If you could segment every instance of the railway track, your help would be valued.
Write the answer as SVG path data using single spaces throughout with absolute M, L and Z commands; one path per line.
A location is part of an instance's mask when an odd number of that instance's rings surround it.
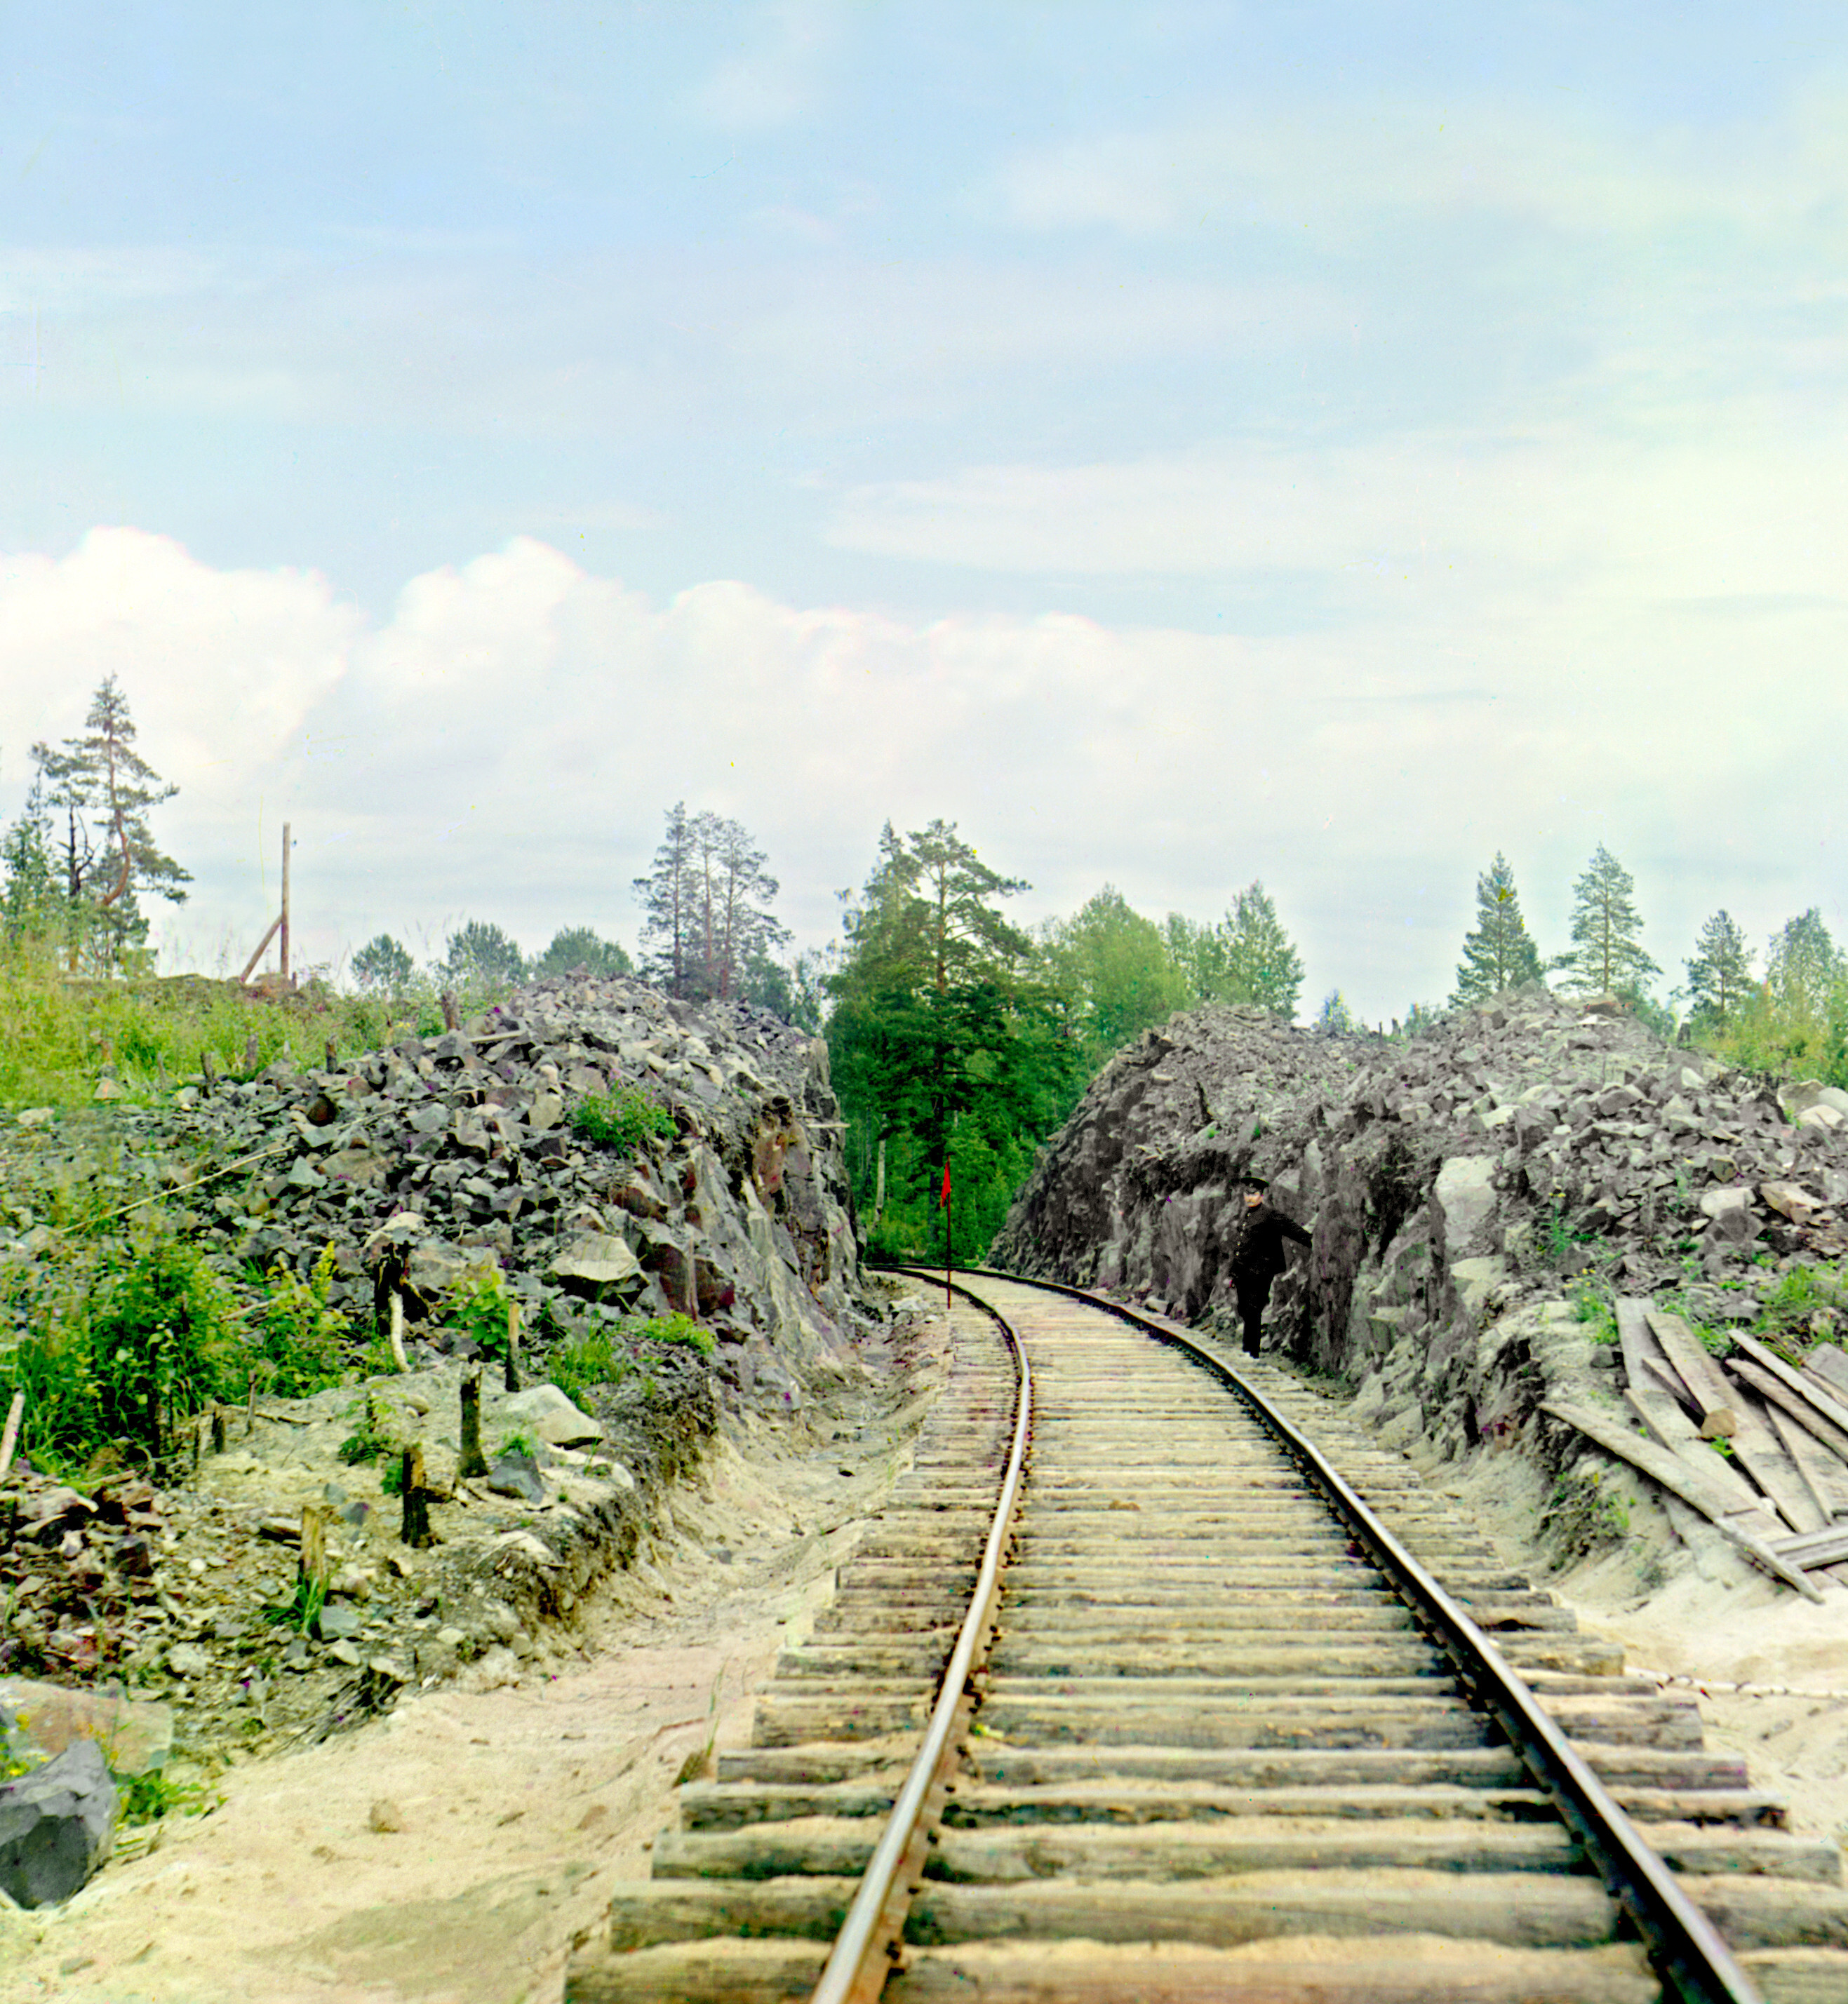
M 1836 1846 L 1789 1832 L 1778 1803 L 1751 1789 L 1741 1761 L 1704 1750 L 1696 1704 L 1636 1676 L 1475 1536 L 1408 1469 L 1317 1407 L 1322 1455 L 1298 1426 L 1315 1402 L 1271 1365 L 1219 1358 L 1170 1326 L 1035 1286 L 981 1274 L 956 1306 L 953 1371 L 903 1480 L 840 1575 L 833 1603 L 759 1700 L 752 1747 L 721 1755 L 716 1778 L 681 1790 L 679 1827 L 657 1840 L 650 1879 L 615 1890 L 606 1932 L 573 1957 L 567 2004 L 749 1999 L 1250 2000 L 1286 2004 L 1848 2004 L 1848 1902 Z M 1031 1451 L 1023 1477 L 1008 1462 L 1027 1431 L 1015 1337 L 1029 1364 Z M 1497 1655 L 1533 1696 L 1497 1687 Z

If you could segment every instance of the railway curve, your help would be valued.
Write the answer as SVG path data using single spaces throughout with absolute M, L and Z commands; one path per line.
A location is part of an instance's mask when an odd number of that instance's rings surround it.
M 1232 1358 L 1180 1327 L 1065 1288 L 973 1272 L 959 1286 L 954 1365 L 903 1481 L 839 1573 L 833 1602 L 758 1701 L 752 1743 L 680 1792 L 680 1827 L 657 1841 L 650 1879 L 615 1890 L 606 1932 L 573 1957 L 567 2004 L 752 1999 L 1261 2000 L 1263 2004 L 1844 2004 L 1848 1999 L 1848 1899 L 1835 1845 L 1795 1834 L 1733 1757 L 1707 1752 L 1692 1696 L 1664 1694 L 1499 1557 L 1415 1477 L 1270 1364 Z

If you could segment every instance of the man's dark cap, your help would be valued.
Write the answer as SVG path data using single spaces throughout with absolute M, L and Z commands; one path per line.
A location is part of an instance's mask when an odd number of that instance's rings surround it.
M 1254 1172 L 1246 1173 L 1241 1179 L 1244 1187 L 1263 1192 L 1269 1188 L 1269 1179 Z

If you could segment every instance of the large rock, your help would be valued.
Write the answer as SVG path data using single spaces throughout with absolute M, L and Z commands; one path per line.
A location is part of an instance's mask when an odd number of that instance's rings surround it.
M 604 1436 L 599 1422 L 580 1411 L 559 1387 L 549 1383 L 533 1386 L 507 1397 L 496 1409 L 496 1418 L 552 1445 L 573 1447 L 598 1444 Z
M 555 1257 L 551 1267 L 552 1277 L 570 1291 L 597 1300 L 610 1299 L 640 1291 L 643 1279 L 640 1263 L 625 1239 L 612 1235 L 587 1234 L 570 1241 Z
M 118 1792 L 95 1741 L 79 1739 L 43 1766 L 22 1777 L 0 1784 L 0 1888 L 19 1905 L 30 1909 L 63 1901 L 79 1890 L 107 1856 L 113 1842 Z

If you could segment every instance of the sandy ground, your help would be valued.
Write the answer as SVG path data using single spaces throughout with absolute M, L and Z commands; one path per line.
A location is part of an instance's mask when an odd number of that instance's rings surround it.
M 680 1492 L 671 1536 L 602 1599 L 572 1657 L 529 1665 L 518 1684 L 472 1694 L 451 1689 L 403 1705 L 389 1718 L 304 1753 L 236 1769 L 223 1778 L 224 1806 L 205 1818 L 168 1818 L 158 1848 L 110 1867 L 62 1910 L 0 1915 L 0 1996 L 96 2004 L 556 2004 L 572 1939 L 592 1932 L 615 1882 L 646 1876 L 650 1842 L 672 1819 L 675 1781 L 708 1747 L 746 1743 L 752 1701 L 784 1640 L 800 1638 L 830 1589 L 833 1571 L 905 1463 L 906 1436 L 877 1424 L 805 1455 L 723 1443 L 696 1488 Z M 1713 1745 L 1745 1751 L 1755 1783 L 1787 1796 L 1798 1829 L 1848 1837 L 1848 1588 L 1811 1606 L 1697 1535 L 1690 1546 L 1660 1511 L 1638 1507 L 1625 1543 L 1550 1580 L 1531 1536 L 1543 1500 L 1540 1477 L 1516 1456 L 1485 1454 L 1469 1467 L 1428 1472 L 1507 1555 L 1576 1606 L 1586 1629 L 1621 1641 L 1632 1664 L 1694 1681 Z
M 753 1692 L 766 1680 L 782 1641 L 801 1635 L 906 1451 L 887 1431 L 882 1438 L 788 1457 L 723 1444 L 675 1508 L 676 1536 L 622 1580 L 594 1613 L 577 1657 L 529 1667 L 517 1684 L 472 1694 L 450 1689 L 402 1705 L 389 1718 L 296 1755 L 235 1768 L 221 1781 L 225 1803 L 209 1817 L 166 1819 L 156 1850 L 110 1866 L 62 1909 L 6 1914 L 0 1927 L 0 1995 L 77 2004 L 539 2004 L 559 1999 L 571 1939 L 592 1929 L 615 1881 L 647 1876 L 648 1844 L 672 1820 L 675 1780 L 708 1746 L 746 1743 Z

